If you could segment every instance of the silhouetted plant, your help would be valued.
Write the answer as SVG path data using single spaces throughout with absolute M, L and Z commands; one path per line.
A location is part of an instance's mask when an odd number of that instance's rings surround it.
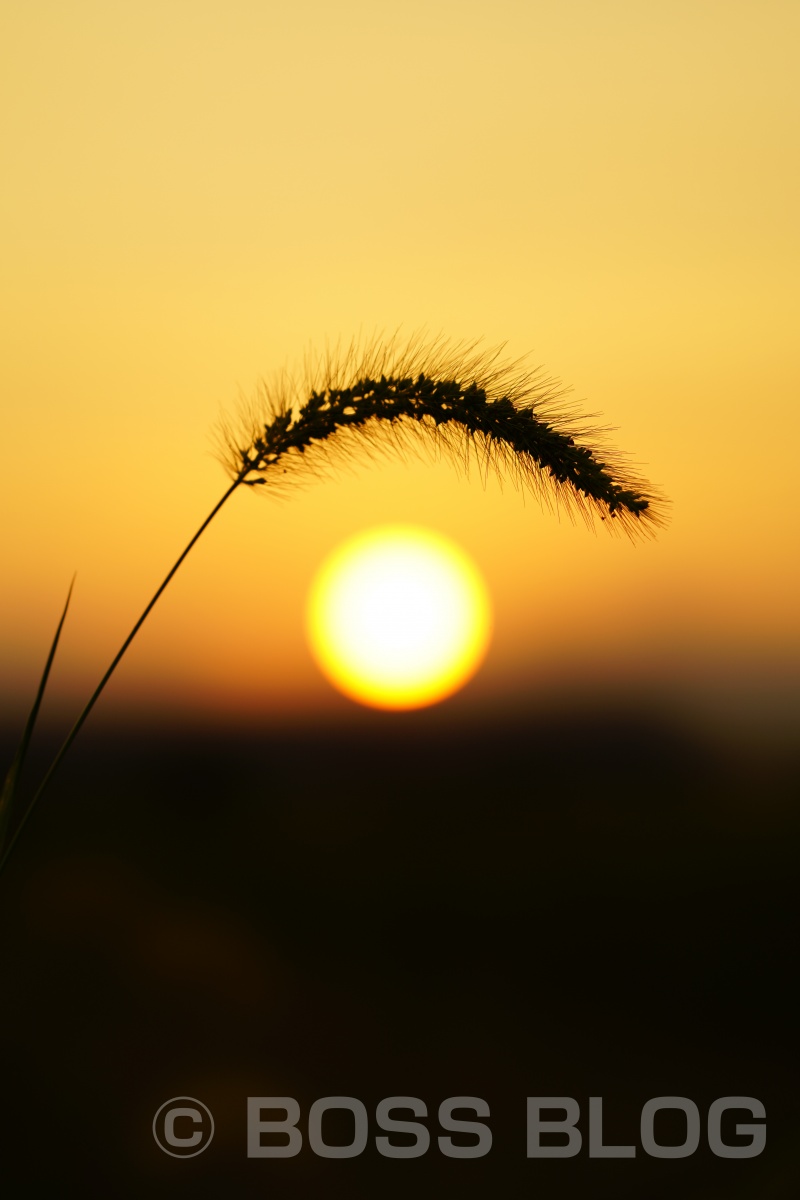
M 396 339 L 359 348 L 356 342 L 342 355 L 333 354 L 308 367 L 299 383 L 284 376 L 261 387 L 254 398 L 240 406 L 239 420 L 225 424 L 221 431 L 221 458 L 236 485 L 278 487 L 286 474 L 293 480 L 312 460 L 311 469 L 319 469 L 318 446 L 340 443 L 340 453 L 365 444 L 378 449 L 404 448 L 421 439 L 461 463 L 468 463 L 471 453 L 480 465 L 534 492 L 540 500 L 577 510 L 590 521 L 593 514 L 630 534 L 651 533 L 664 522 L 664 500 L 627 469 L 618 453 L 602 445 L 605 429 L 591 425 L 563 400 L 568 391 L 521 359 L 511 363 L 499 359 L 500 350 L 479 352 L 476 343 L 423 342 L 417 338 L 398 347 Z M 381 437 L 387 425 L 395 437 Z
M 440 338 L 427 343 L 419 334 L 407 341 L 375 339 L 363 347 L 354 341 L 344 353 L 334 352 L 308 362 L 299 382 L 285 375 L 262 385 L 252 399 L 240 404 L 237 419 L 224 423 L 220 431 L 220 457 L 233 481 L 171 568 L 96 687 L 28 805 L 18 814 L 17 783 L 63 622 L 59 626 L 32 711 L 0 799 L 0 835 L 4 834 L 2 869 L 26 821 L 140 627 L 190 550 L 231 495 L 242 485 L 271 494 L 303 470 L 319 471 L 328 460 L 320 452 L 339 449 L 339 461 L 358 448 L 389 450 L 423 446 L 445 454 L 466 467 L 473 456 L 484 473 L 490 470 L 533 492 L 544 503 L 578 511 L 590 525 L 594 515 L 628 535 L 651 534 L 665 522 L 665 500 L 625 466 L 621 456 L 603 445 L 606 429 L 591 425 L 563 400 L 568 390 L 526 365 L 526 358 L 511 362 L 500 359 L 501 349 L 480 352 L 477 342 L 452 344 Z

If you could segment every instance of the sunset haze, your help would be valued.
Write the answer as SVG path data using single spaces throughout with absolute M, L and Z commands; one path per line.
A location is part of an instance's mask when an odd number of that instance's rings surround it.
M 493 597 L 495 636 L 484 668 L 452 704 L 477 712 L 558 695 L 638 693 L 736 729 L 788 736 L 800 698 L 800 506 L 797 499 L 798 389 L 798 7 L 793 3 L 415 3 L 143 3 L 133 6 L 78 1 L 6 7 L 1 23 L 4 136 L 2 339 L 3 719 L 19 725 L 30 702 L 72 573 L 79 573 L 45 714 L 63 720 L 77 711 L 171 563 L 227 486 L 211 440 L 217 420 L 272 371 L 300 366 L 309 348 L 398 329 L 502 343 L 570 386 L 581 409 L 615 428 L 609 439 L 671 502 L 669 528 L 639 546 L 571 521 L 474 470 L 466 478 L 446 463 L 364 458 L 279 500 L 238 492 L 195 548 L 122 664 L 96 714 L 254 723 L 346 717 L 347 705 L 316 669 L 304 637 L 303 610 L 315 571 L 338 543 L 374 525 L 409 521 L 450 537 L 476 561 Z

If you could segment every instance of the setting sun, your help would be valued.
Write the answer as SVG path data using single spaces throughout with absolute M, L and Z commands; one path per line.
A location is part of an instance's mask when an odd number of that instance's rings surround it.
M 455 544 L 440 534 L 415 526 L 387 526 L 364 532 L 338 547 L 322 565 L 311 587 L 308 605 L 308 632 L 312 653 L 323 672 L 340 691 L 360 703 L 386 709 L 411 709 L 436 703 L 461 688 L 476 671 L 486 653 L 491 629 L 490 605 L 486 586 L 472 560 Z

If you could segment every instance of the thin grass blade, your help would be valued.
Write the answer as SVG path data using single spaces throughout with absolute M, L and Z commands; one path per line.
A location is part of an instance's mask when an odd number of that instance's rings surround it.
M 28 717 L 17 751 L 5 778 L 0 798 L 0 852 L 4 847 L 14 814 L 15 800 L 19 778 L 31 740 L 68 609 L 75 580 L 73 576 L 60 620 L 57 627 L 32 708 Z
M 166 587 L 203 532 L 230 497 L 242 482 L 243 476 L 231 484 L 192 538 L 174 564 L 130 632 L 86 704 L 48 769 L 41 783 L 16 821 L 13 831 L 6 827 L 4 839 L 0 844 L 0 871 L 1 873 L 28 819 L 64 757 L 89 715 L 98 699 L 135 636 Z M 42 691 L 55 649 L 54 645 L 42 685 Z M 60 625 L 56 637 L 57 642 L 61 627 Z

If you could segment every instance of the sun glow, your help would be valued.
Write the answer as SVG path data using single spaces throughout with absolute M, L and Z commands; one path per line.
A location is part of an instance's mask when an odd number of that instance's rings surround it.
M 312 653 L 323 672 L 342 693 L 363 704 L 386 709 L 410 709 L 434 704 L 458 690 L 475 673 L 487 650 L 492 627 L 488 591 L 475 565 L 457 545 L 437 533 L 415 526 L 387 526 L 364 532 L 337 548 L 321 566 L 309 594 L 307 625 Z

